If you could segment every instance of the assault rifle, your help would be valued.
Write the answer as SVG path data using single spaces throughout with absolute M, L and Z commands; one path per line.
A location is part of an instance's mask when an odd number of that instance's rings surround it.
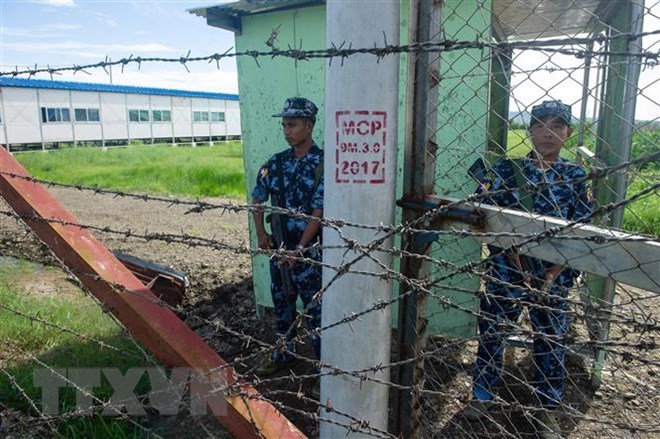
M 270 215 L 271 223 L 271 227 L 276 247 L 281 250 L 287 250 L 286 245 L 288 232 L 287 225 L 287 218 L 285 214 L 274 212 Z M 273 205 L 282 208 L 286 208 L 284 181 L 283 162 L 281 153 L 276 155 L 276 160 L 278 183 L 278 192 L 272 195 Z M 290 268 L 287 261 L 281 260 L 278 262 L 283 290 L 287 298 L 296 295 L 292 285 Z
M 514 171 L 514 181 L 515 187 L 510 189 L 517 189 L 520 191 L 521 203 L 526 211 L 531 213 L 533 209 L 531 194 L 528 190 L 525 190 L 525 180 L 521 170 L 522 164 L 519 160 L 511 160 L 511 165 Z M 530 256 L 514 253 L 509 256 L 513 264 L 517 266 L 523 276 L 534 273 L 534 264 Z M 470 167 L 467 172 L 480 186 L 488 173 L 488 169 L 483 159 L 478 158 Z
M 286 217 L 284 214 L 276 213 L 272 213 L 269 217 L 271 223 L 271 227 L 276 248 L 286 250 L 286 238 L 287 232 L 286 221 Z M 278 263 L 282 284 L 283 291 L 288 298 L 295 294 L 292 284 L 290 269 L 288 262 L 284 260 L 280 260 Z

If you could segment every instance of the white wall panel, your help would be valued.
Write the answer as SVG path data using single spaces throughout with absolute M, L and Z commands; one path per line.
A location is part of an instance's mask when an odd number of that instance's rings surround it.
M 36 89 L 6 87 L 2 88 L 4 104 L 5 120 L 7 135 L 7 143 L 41 143 L 41 135 L 39 127 L 40 111 L 38 104 Z
M 225 126 L 225 122 L 212 122 L 211 127 L 211 134 L 214 136 L 225 136 L 225 130 L 226 130 Z
M 148 123 L 134 123 L 130 122 L 129 125 L 129 129 L 130 139 L 150 139 L 151 135 L 150 124 Z
M 227 112 L 226 116 L 227 126 L 228 135 L 233 136 L 241 136 L 241 121 L 239 103 L 238 101 L 228 100 L 227 103 Z
M 197 123 L 197 122 L 193 124 L 194 136 L 197 137 L 208 137 L 210 134 L 209 122 L 201 122 Z
M 59 90 L 43 89 L 39 89 L 41 105 L 43 107 L 50 107 L 69 108 L 71 107 L 68 90 Z
M 127 104 L 129 108 L 142 109 L 149 109 L 149 95 L 127 94 Z
M 174 137 L 191 137 L 191 123 L 192 119 L 190 98 L 180 97 L 172 97 L 172 103 L 173 107 L 172 112 L 172 117 L 174 128 Z
M 77 142 L 84 141 L 94 141 L 102 139 L 102 131 L 100 123 L 75 123 L 74 126 L 75 134 L 75 138 Z
M 43 125 L 43 141 L 47 143 L 50 142 L 73 142 L 73 130 L 72 126 L 70 122 L 65 122 L 59 123 L 47 123 Z
M 151 98 L 151 105 L 152 109 L 160 109 L 169 110 L 170 108 L 170 97 L 168 96 L 164 96 L 152 95 Z
M 155 122 L 152 127 L 153 131 L 154 138 L 172 138 L 172 127 L 171 122 Z
M 99 92 L 71 91 L 71 106 L 74 108 L 92 108 L 99 109 Z
M 101 99 L 101 120 L 103 124 L 103 129 L 105 140 L 119 140 L 128 138 L 127 125 L 127 110 L 125 104 L 125 95 L 121 93 L 100 93 Z

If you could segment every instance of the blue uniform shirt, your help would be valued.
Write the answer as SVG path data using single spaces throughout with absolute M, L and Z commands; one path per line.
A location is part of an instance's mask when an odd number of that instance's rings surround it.
M 310 215 L 314 209 L 323 209 L 323 195 L 324 191 L 322 169 L 316 169 L 323 166 L 323 150 L 313 143 L 309 152 L 301 158 L 297 158 L 294 153 L 293 148 L 280 152 L 284 185 L 285 208 L 295 212 Z M 277 155 L 273 155 L 259 170 L 256 183 L 251 197 L 261 202 L 266 202 L 269 198 L 275 198 L 279 196 L 280 190 L 277 166 Z M 306 228 L 308 220 L 289 217 L 287 221 L 287 230 L 289 231 L 288 244 L 295 244 Z
M 550 183 L 539 189 L 531 189 L 534 213 L 566 219 L 572 221 L 589 222 L 593 203 L 591 192 L 585 180 L 577 181 L 572 181 L 586 177 L 585 171 L 577 165 L 573 164 L 562 158 L 558 158 L 551 168 L 544 170 L 535 167 L 530 159 L 526 157 L 522 161 L 521 173 L 527 183 L 536 184 Z M 483 199 L 483 203 L 519 210 L 525 210 L 520 201 L 521 193 L 516 184 L 516 167 L 520 161 L 513 161 L 506 158 L 497 162 L 492 168 L 488 175 L 481 183 L 478 192 L 484 193 L 505 190 L 501 193 L 496 193 Z M 497 278 L 513 282 L 519 280 L 520 274 L 507 255 L 498 255 L 493 259 L 494 274 Z M 539 275 L 553 264 L 536 260 L 535 274 Z

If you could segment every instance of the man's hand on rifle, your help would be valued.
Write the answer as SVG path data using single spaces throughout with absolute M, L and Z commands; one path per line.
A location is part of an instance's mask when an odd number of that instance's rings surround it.
M 512 261 L 521 275 L 523 276 L 522 284 L 528 289 L 532 289 L 532 276 L 530 272 L 525 270 L 522 263 L 519 253 L 510 253 L 510 257 Z
M 274 248 L 274 244 L 273 237 L 267 233 L 263 233 L 258 235 L 258 242 L 259 248 L 265 250 Z
M 544 278 L 544 282 L 541 289 L 544 293 L 549 294 L 550 290 L 554 283 L 556 279 L 564 268 L 562 265 L 554 265 L 545 272 Z
M 294 254 L 290 256 L 286 256 L 281 259 L 279 263 L 282 264 L 286 263 L 290 269 L 293 269 L 299 259 L 304 257 L 304 246 L 300 245 L 296 246 Z

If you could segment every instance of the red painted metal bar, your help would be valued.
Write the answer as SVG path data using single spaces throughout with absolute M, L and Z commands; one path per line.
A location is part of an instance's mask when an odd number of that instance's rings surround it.
M 229 384 L 243 395 L 258 396 L 258 391 L 249 385 L 239 382 L 232 367 L 224 367 L 227 363 L 170 310 L 155 303 L 156 297 L 101 243 L 89 231 L 73 226 L 43 221 L 26 219 L 27 223 L 38 237 L 47 244 L 62 262 L 76 273 L 88 273 L 93 276 L 79 275 L 81 282 L 114 313 L 130 332 L 138 340 L 167 367 L 188 367 L 194 369 L 211 381 L 222 386 Z M 208 403 L 215 417 L 234 435 L 241 438 L 301 438 L 305 437 L 293 424 L 272 405 L 262 400 L 220 393 L 216 398 L 209 398 Z M 77 219 L 69 212 L 41 185 L 21 178 L 15 178 L 0 174 L 0 194 L 18 214 L 78 223 Z M 0 147 L 0 171 L 29 177 L 26 170 L 4 148 Z M 120 285 L 128 291 L 119 291 L 110 284 Z

